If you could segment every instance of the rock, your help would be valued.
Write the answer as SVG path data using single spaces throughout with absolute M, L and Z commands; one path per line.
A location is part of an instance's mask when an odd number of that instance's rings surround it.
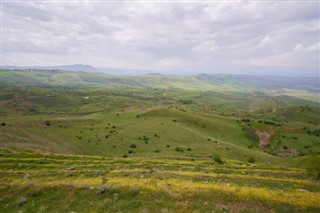
M 70 170 L 75 170 L 77 168 L 75 166 L 71 166 L 66 169 Z
M 228 212 L 229 210 L 229 209 L 226 205 L 222 205 L 221 208 L 222 211 L 224 212 Z
M 107 189 L 103 186 L 98 186 L 97 189 L 97 194 L 103 194 L 106 190 Z
M 119 194 L 118 193 L 114 193 L 113 196 L 113 198 L 116 202 L 119 198 Z
M 155 169 L 151 169 L 150 168 L 149 173 L 155 173 L 157 171 Z
M 305 189 L 297 189 L 297 191 L 308 193 L 311 192 Z
M 29 174 L 25 174 L 23 177 L 23 179 L 28 179 L 32 177 L 33 176 Z
M 22 205 L 27 202 L 27 199 L 23 197 L 24 198 L 19 199 L 16 203 L 17 207 L 18 206 Z
M 169 213 L 168 209 L 166 209 L 162 208 L 161 211 L 161 213 Z

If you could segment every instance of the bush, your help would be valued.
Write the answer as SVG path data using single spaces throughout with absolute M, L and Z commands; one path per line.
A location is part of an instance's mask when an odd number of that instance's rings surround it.
M 170 145 L 165 146 L 168 148 L 170 148 Z
M 160 151 L 161 150 L 156 150 L 153 152 L 159 153 Z
M 187 151 L 192 151 L 192 149 L 191 148 L 187 148 Z
M 1 126 L 6 126 L 6 124 L 7 123 L 3 122 L 2 121 Z
M 125 158 L 129 157 L 125 154 L 121 157 Z
M 41 191 L 38 189 L 32 189 L 29 193 L 30 196 L 32 197 L 36 197 L 42 195 L 42 191 Z
M 45 125 L 48 126 L 52 125 L 51 124 L 51 122 L 49 121 L 45 121 Z
M 214 161 L 220 164 L 223 164 L 224 163 L 221 157 L 219 156 L 221 155 L 219 155 L 215 153 L 214 152 L 213 157 Z
M 253 156 L 249 156 L 247 160 L 249 163 L 255 163 L 255 160 Z
M 130 148 L 136 148 L 138 146 L 136 144 L 132 144 L 131 143 Z
M 132 150 L 128 150 L 128 153 L 131 154 L 134 152 Z
M 183 152 L 184 150 L 184 149 L 180 147 L 176 147 L 175 150 L 178 152 Z

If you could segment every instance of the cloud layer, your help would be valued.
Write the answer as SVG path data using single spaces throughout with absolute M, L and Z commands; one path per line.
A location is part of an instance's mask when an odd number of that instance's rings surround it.
M 106 67 L 153 70 L 166 73 L 204 73 L 256 73 L 279 72 L 285 74 L 317 74 L 319 69 L 319 52 L 320 48 L 319 33 L 319 3 L 315 2 L 232 2 L 191 3 L 181 2 L 171 3 L 165 2 L 65 2 L 28 2 L 22 3 L 2 2 L 2 41 L 3 65 L 40 65 L 85 64 L 101 67 Z

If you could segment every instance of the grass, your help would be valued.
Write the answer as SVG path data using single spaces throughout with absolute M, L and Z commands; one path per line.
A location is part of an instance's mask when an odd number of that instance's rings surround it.
M 260 212 L 277 211 L 288 211 L 292 212 L 309 211 L 319 211 L 320 196 L 319 192 L 320 186 L 316 181 L 308 178 L 302 170 L 294 168 L 282 168 L 275 165 L 257 164 L 255 168 L 238 161 L 227 161 L 223 165 L 216 163 L 212 160 L 178 160 L 134 158 L 127 159 L 119 158 L 106 158 L 91 156 L 39 154 L 25 153 L 13 153 L 9 154 L 1 153 L 1 159 L 0 188 L 2 196 L 0 211 L 5 212 L 23 211 L 27 212 L 42 211 L 50 212 L 59 211 L 92 211 L 96 212 L 105 211 L 124 211 L 137 212 L 146 210 L 153 211 L 172 211 L 176 212 L 195 211 L 223 211 L 223 206 L 232 211 L 248 210 Z M 71 166 L 75 166 L 75 170 L 67 170 Z M 30 174 L 28 178 L 24 178 L 26 174 Z

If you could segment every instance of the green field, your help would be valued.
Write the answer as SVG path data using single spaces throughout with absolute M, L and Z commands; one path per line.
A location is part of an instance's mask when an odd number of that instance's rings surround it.
M 0 178 L 1 187 L 0 212 L 194 212 L 320 212 L 320 185 L 317 176 L 319 172 L 320 137 L 320 110 L 319 89 L 312 79 L 280 79 L 257 77 L 217 75 L 202 75 L 190 77 L 153 75 L 129 77 L 77 72 L 27 70 L 1 70 L 2 84 L 0 110 L 1 127 Z

